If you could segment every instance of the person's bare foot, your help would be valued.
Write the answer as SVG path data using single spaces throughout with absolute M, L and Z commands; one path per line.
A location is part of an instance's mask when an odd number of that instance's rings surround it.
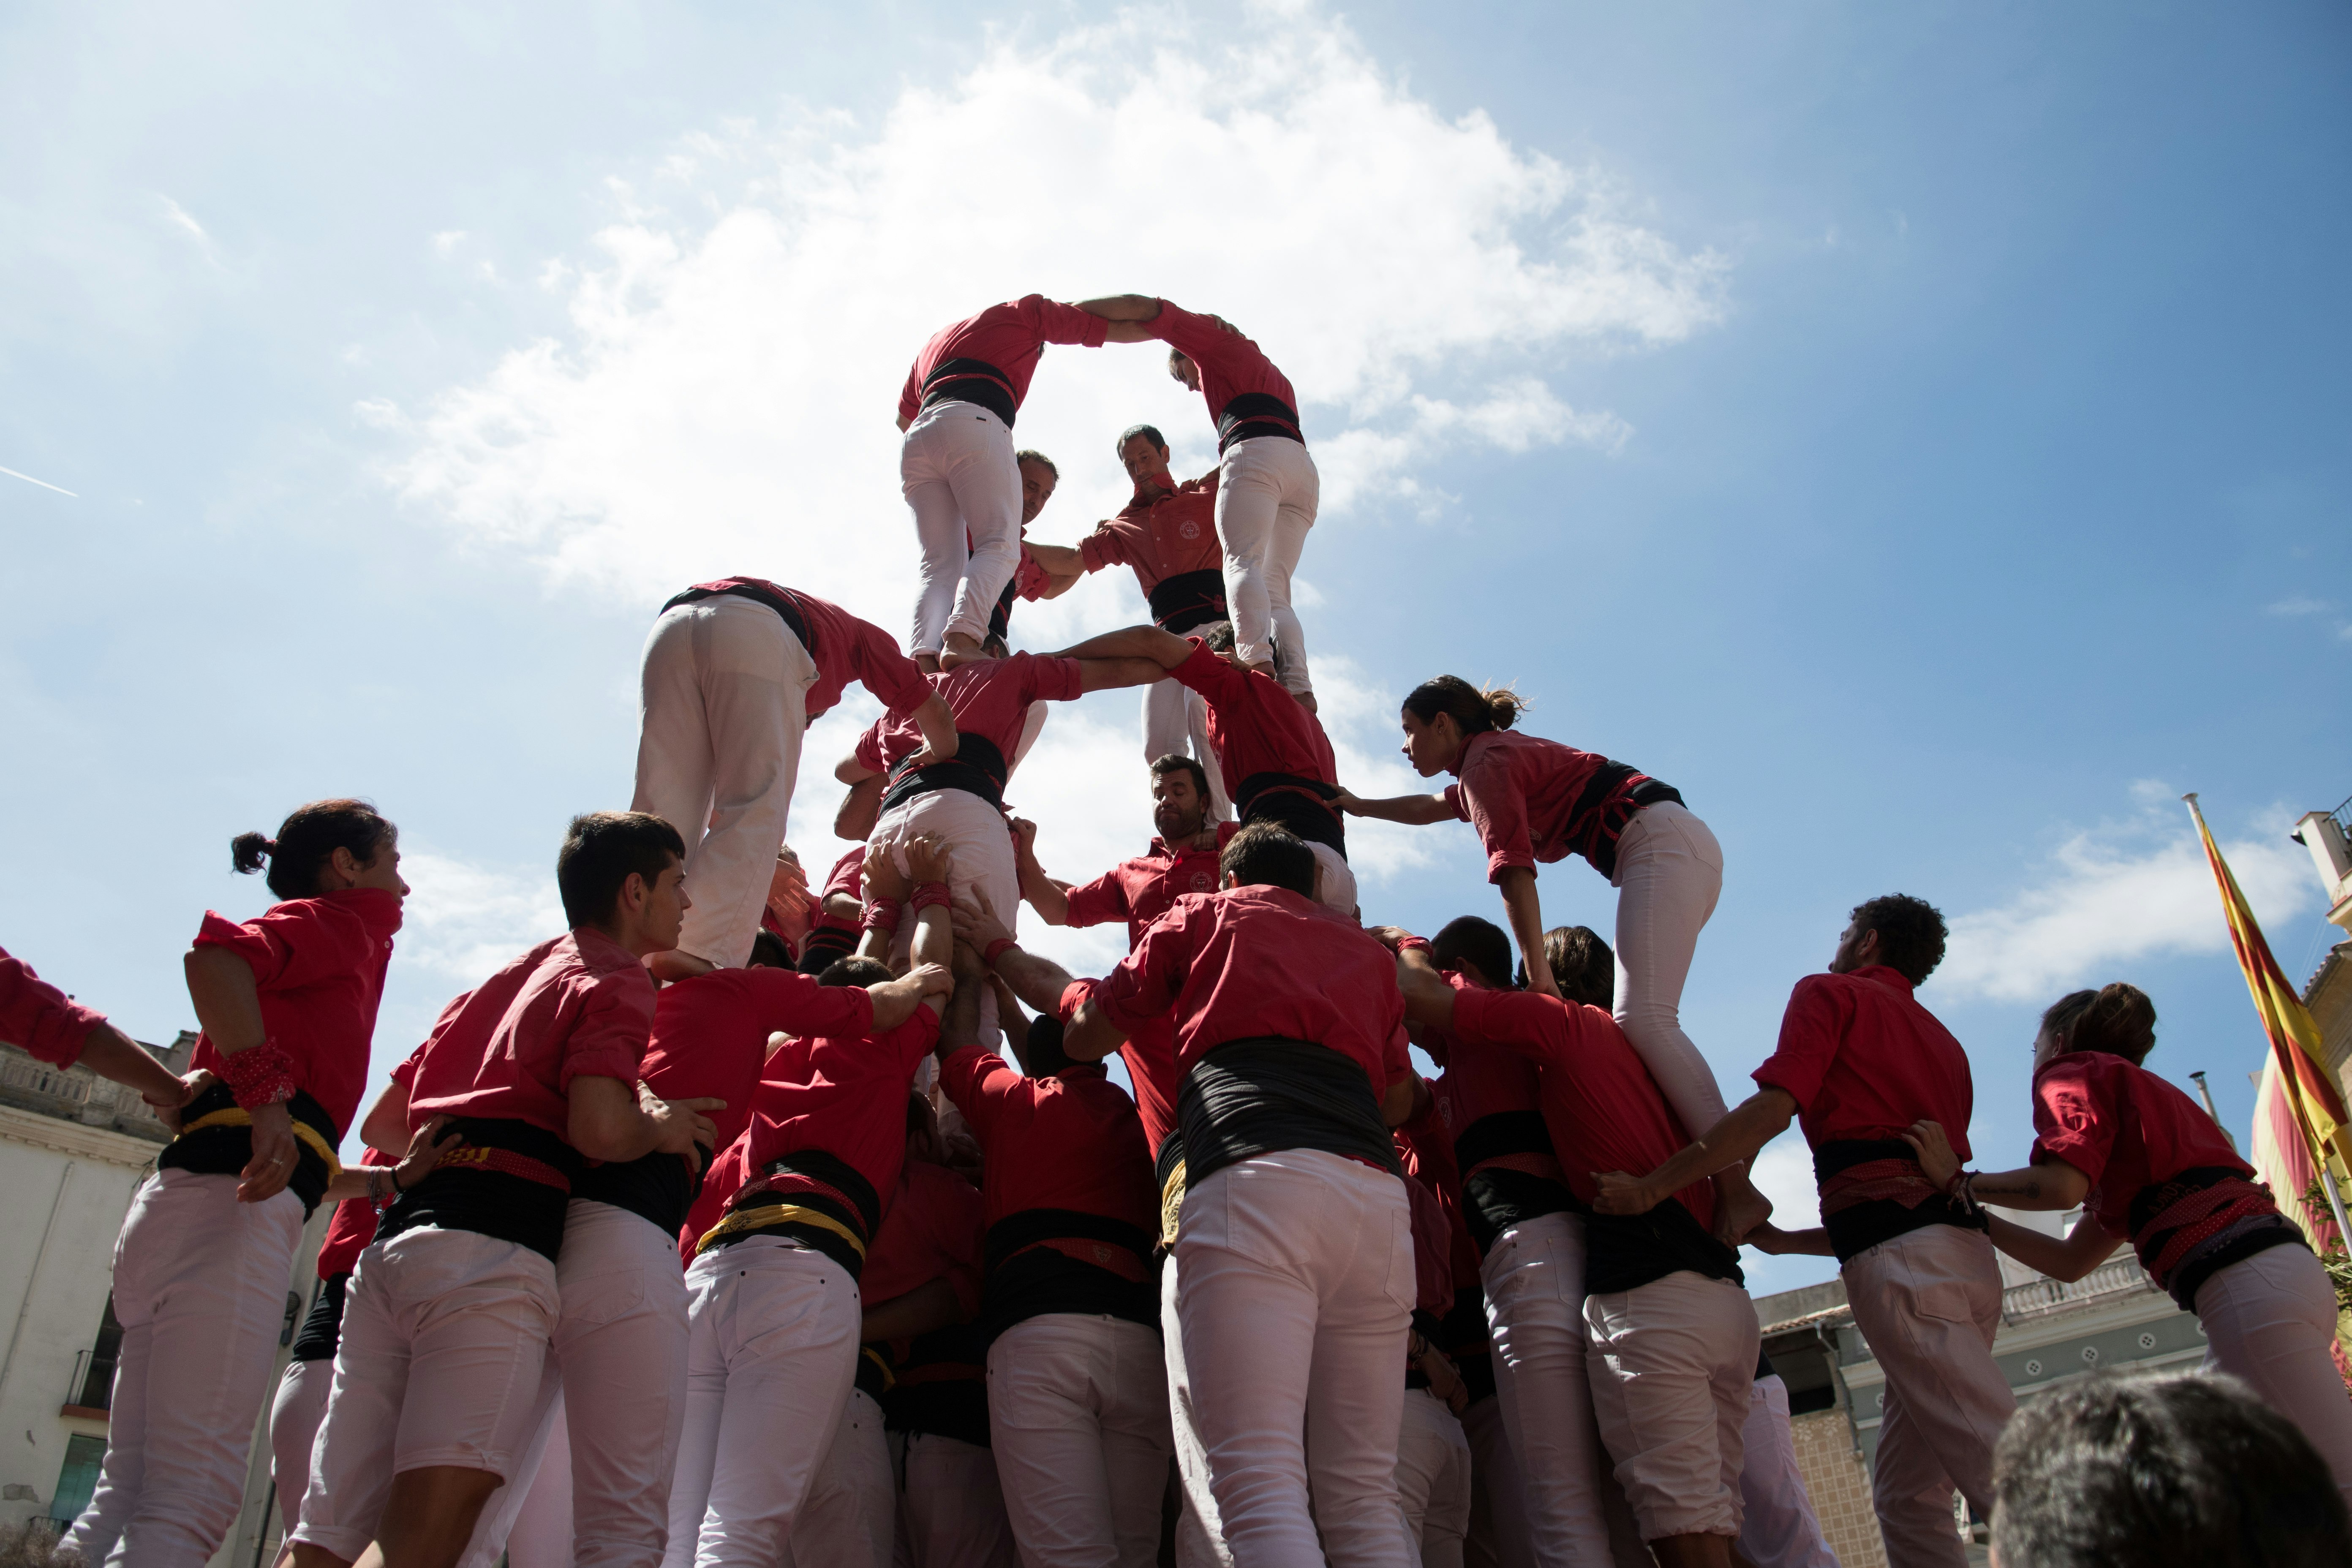
M 1315 694 L 1311 690 L 1293 693 L 1296 700 L 1309 714 L 1318 713 L 1318 705 Z
M 940 656 L 937 653 L 929 651 L 917 651 L 911 656 L 918 668 L 926 674 L 940 674 Z
M 643 962 L 655 977 L 666 983 L 673 983 L 714 972 L 719 966 L 682 949 L 673 949 L 647 955 Z
M 1738 1246 L 1749 1231 L 1767 1221 L 1774 1210 L 1771 1202 L 1753 1185 L 1743 1164 L 1719 1173 L 1715 1178 L 1716 1212 L 1715 1231 L 1717 1237 L 1728 1246 Z
M 979 641 L 965 634 L 949 633 L 945 639 L 945 646 L 939 660 L 940 671 L 950 671 L 964 664 L 979 661 L 986 657 Z

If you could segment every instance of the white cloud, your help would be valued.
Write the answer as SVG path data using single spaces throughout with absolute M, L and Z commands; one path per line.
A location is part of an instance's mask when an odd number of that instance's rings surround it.
M 452 256 L 459 246 L 467 237 L 464 230 L 448 230 L 435 233 L 431 237 L 431 246 L 436 257 L 446 258 Z
M 423 849 L 404 850 L 401 868 L 412 889 L 398 944 L 401 963 L 425 967 L 468 987 L 478 984 L 516 954 L 567 929 L 551 869 L 482 866 Z
M 2263 614 L 2274 616 L 2303 616 L 2327 613 L 2333 607 L 2326 602 L 2305 595 L 2298 595 L 2278 601 L 2265 606 Z
M 482 379 L 439 395 L 389 477 L 401 492 L 474 542 L 535 557 L 557 578 L 651 604 L 696 576 L 737 570 L 791 580 L 897 629 L 908 620 L 912 557 L 890 417 L 908 363 L 932 330 L 995 299 L 1153 289 L 1234 320 L 1264 342 L 1298 387 L 1323 472 L 1325 530 L 1389 497 L 1426 503 L 1413 469 L 1449 452 L 1576 444 L 1613 452 L 1631 430 L 1608 411 L 1569 407 L 1540 377 L 1561 361 L 1675 344 L 1722 317 L 1726 261 L 1679 247 L 1629 216 L 1633 204 L 1597 175 L 1509 143 L 1482 111 L 1447 121 L 1382 70 L 1343 24 L 1306 7 L 1258 14 L 1241 44 L 1164 13 L 1131 14 L 1039 44 L 1000 43 L 970 73 L 941 87 L 908 87 L 877 123 L 808 109 L 777 125 L 714 127 L 610 190 L 618 216 L 586 257 L 548 263 L 540 279 L 569 301 L 572 334 L 516 348 Z M 1058 455 L 1066 479 L 1035 536 L 1067 540 L 1126 499 L 1109 443 L 1125 424 L 1149 418 L 1171 434 L 1180 470 L 1197 474 L 1214 460 L 1205 412 L 1150 347 L 1050 351 L 1019 424 L 1022 440 Z M 1132 591 L 1090 587 L 1031 613 L 1031 636 L 1133 616 Z
M 167 221 L 195 240 L 209 252 L 210 237 L 196 219 L 173 199 L 168 196 L 160 196 Z
M 2001 905 L 1953 918 L 1948 956 L 1928 984 L 1942 995 L 2013 1002 L 2048 1002 L 2067 987 L 2133 976 L 2116 970 L 2169 955 L 2225 952 L 2230 942 L 2216 885 L 2191 822 L 2168 786 L 2147 782 L 2134 787 L 2141 807 L 2133 816 L 2074 834 L 2060 846 L 2042 877 Z M 2287 837 L 2294 817 L 2284 810 L 2271 810 L 2258 837 L 2216 841 L 2265 930 L 2273 932 L 2310 907 L 2317 891 L 2308 855 Z

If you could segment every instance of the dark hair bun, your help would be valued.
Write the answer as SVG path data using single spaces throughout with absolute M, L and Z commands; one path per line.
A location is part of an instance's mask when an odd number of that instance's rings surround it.
M 255 874 L 262 869 L 268 858 L 275 854 L 278 847 L 274 841 L 258 831 L 239 834 L 231 840 L 233 868 L 240 874 Z
M 1497 730 L 1510 730 L 1527 705 L 1524 700 L 1508 686 L 1501 686 L 1485 689 L 1481 694 L 1486 704 L 1493 727 Z

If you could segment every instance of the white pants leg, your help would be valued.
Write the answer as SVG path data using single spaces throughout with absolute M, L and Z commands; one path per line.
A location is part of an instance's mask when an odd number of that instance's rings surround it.
M 1185 1363 L 1178 1304 L 1180 1263 L 1172 1255 L 1164 1260 L 1160 1279 L 1162 1341 L 1171 1428 L 1181 1500 L 1176 1539 L 1178 1568 L 1232 1568 L 1233 1558 L 1225 1544 Z
M 511 1474 L 485 1502 L 458 1568 L 497 1568 L 501 1556 L 513 1556 L 509 1568 L 565 1568 L 570 1560 L 572 1494 L 568 1443 L 563 1430 L 564 1414 L 560 1372 L 551 1353 L 543 1363 L 541 1387 L 533 1402 L 531 1433 Z M 551 1518 L 561 1529 L 548 1528 Z
M 1538 1568 L 1528 1517 L 1526 1485 L 1512 1449 L 1498 1398 L 1488 1397 L 1470 1405 L 1460 1420 L 1473 1457 L 1472 1513 L 1463 1547 L 1467 1568 Z
M 1158 1333 L 1141 1325 L 1104 1316 L 1056 1313 L 1024 1320 L 1000 1334 L 988 1352 L 988 1396 L 992 1445 L 1004 1503 L 1025 1568 L 1150 1568 L 1156 1560 L 1160 1510 L 1171 1447 L 1164 1359 Z
M 1017 865 L 1008 824 L 1002 811 L 981 797 L 964 790 L 942 789 L 919 794 L 886 812 L 877 819 L 869 845 L 888 852 L 898 869 L 906 870 L 905 845 L 916 837 L 933 835 L 952 854 L 949 886 L 956 898 L 972 897 L 1008 931 L 1013 931 L 1021 904 Z M 980 1005 L 980 1040 L 985 1048 L 996 1038 L 1000 1026 L 994 987 L 982 988 Z M 911 910 L 903 911 L 896 952 L 902 958 L 910 948 L 914 924 Z
M 1402 1407 L 1403 1349 L 1415 1288 L 1405 1193 L 1396 1177 L 1323 1151 L 1288 1150 L 1233 1163 L 1187 1189 L 1179 1232 L 1179 1316 L 1195 1406 L 1226 1542 L 1239 1568 L 1314 1563 L 1324 1552 L 1338 1568 L 1406 1568 L 1417 1556 L 1397 1508 L 1394 1469 Z
M 816 671 L 805 647 L 774 611 L 748 598 L 721 595 L 669 610 L 657 618 L 644 649 L 641 675 L 641 731 L 632 809 L 658 814 L 677 828 L 688 847 L 685 871 L 691 903 L 680 939 L 681 949 L 726 968 L 746 963 L 772 882 L 777 851 L 783 842 L 806 721 L 805 700 Z
M 2016 1405 L 2013 1393 L 1990 1352 L 2000 1320 L 2002 1284 L 1994 1250 L 1984 1233 L 1935 1224 L 1895 1237 L 1848 1259 L 1841 1268 L 1855 1321 L 1885 1373 L 1882 1426 L 1873 1473 L 1874 1505 L 1894 1568 L 1958 1567 L 1967 1560 L 1954 1527 L 1951 1493 L 1958 1489 L 1978 1518 L 1990 1518 L 1992 1448 Z
M 2328 1355 L 2336 1322 L 2336 1298 L 2324 1268 L 2307 1249 L 2297 1245 L 2270 1247 L 2216 1272 L 2199 1288 L 2194 1303 L 2210 1342 L 2205 1365 L 2246 1380 L 2263 1402 L 2295 1424 L 2326 1462 L 2352 1502 L 2352 1405 Z
M 902 1447 L 901 1534 L 912 1568 L 1014 1568 L 1018 1557 L 991 1449 L 937 1434 L 920 1433 L 905 1436 Z
M 671 1495 L 667 1564 L 707 1568 L 773 1568 L 853 1388 L 861 1308 L 857 1288 L 845 1271 L 822 1254 L 772 1236 L 756 1236 L 699 1256 L 687 1274 L 690 1325 L 686 1415 Z
M 270 1389 L 293 1258 L 305 1220 L 300 1201 L 288 1190 L 257 1205 L 236 1201 L 236 1176 L 173 1170 L 152 1174 L 137 1189 L 116 1244 L 112 1298 L 123 1331 L 110 1410 L 108 1448 L 92 1500 L 64 1542 L 94 1563 L 102 1560 L 133 1568 L 202 1568 L 226 1538 L 241 1503 L 252 1431 Z
M 362 1253 L 350 1285 L 332 1391 L 312 1456 L 311 1480 L 293 1538 L 353 1561 L 373 1538 L 395 1475 L 429 1466 L 473 1468 L 515 1477 L 540 1420 L 547 1347 L 557 1312 L 554 1267 L 546 1258 L 520 1245 L 472 1232 L 425 1227 L 373 1244 Z
M 1589 1389 L 1584 1318 L 1584 1224 L 1580 1215 L 1562 1212 L 1530 1219 L 1502 1231 L 1482 1265 L 1498 1406 L 1524 1485 L 1528 1523 L 1536 1562 L 1549 1568 L 1606 1564 L 1612 1555 L 1601 1505 L 1603 1458 Z
M 300 1501 L 308 1487 L 310 1451 L 325 1409 L 334 1365 L 331 1359 L 289 1362 L 273 1400 L 268 1428 L 272 1455 L 272 1479 L 288 1530 L 299 1521 Z
M 1217 821 L 1230 819 L 1233 814 L 1230 799 L 1225 794 L 1220 763 L 1207 735 L 1205 700 L 1196 692 L 1171 679 L 1161 679 L 1143 688 L 1142 708 L 1143 752 L 1147 764 L 1169 754 L 1189 755 L 1201 763 L 1209 780 L 1209 792 Z
M 973 404 L 946 401 L 923 411 L 908 429 L 901 447 L 902 490 L 913 513 L 922 559 L 911 650 L 938 653 L 950 630 L 982 638 L 999 596 L 1018 566 L 1023 494 L 1012 431 L 993 414 Z
M 1281 682 L 1295 694 L 1311 690 L 1303 630 L 1290 605 L 1291 579 L 1318 509 L 1319 477 L 1305 445 L 1279 437 L 1260 437 L 1234 443 L 1223 454 L 1215 508 L 1216 527 L 1224 551 L 1223 574 L 1239 657 L 1253 664 L 1274 657 L 1273 640 L 1282 643 Z
M 1712 1070 L 1679 1023 L 1679 1004 L 1700 932 L 1714 910 L 1721 889 L 1723 859 L 1717 839 L 1702 821 L 1676 802 L 1665 801 L 1638 810 L 1621 834 L 1613 883 L 1620 890 L 1615 931 L 1616 985 L 1615 1017 L 1685 1127 L 1696 1136 L 1722 1117 L 1726 1108 Z
M 1738 1542 L 1738 1552 L 1755 1568 L 1840 1568 L 1822 1535 L 1793 1451 L 1786 1385 L 1778 1375 L 1769 1375 L 1751 1384 L 1748 1414 L 1742 1432 L 1743 1463 L 1739 1487 L 1745 1513 Z
M 1354 874 L 1347 859 L 1328 845 L 1310 841 L 1308 845 L 1317 861 L 1319 874 L 1318 887 L 1318 901 L 1352 917 L 1359 913 L 1359 887 Z
M 1684 1269 L 1628 1291 L 1588 1296 L 1586 1312 L 1591 1390 L 1599 1426 L 1645 1541 L 1688 1534 L 1738 1535 L 1741 1521 L 1742 1435 L 1758 1354 L 1759 1329 L 1750 1297 L 1738 1286 Z
M 897 1496 L 891 1457 L 879 1405 L 854 1386 L 783 1551 L 781 1568 L 890 1568 L 896 1532 Z
M 1473 1457 L 1461 1424 L 1444 1403 L 1425 1389 L 1408 1389 L 1403 1399 L 1396 1473 L 1400 1509 L 1409 1535 L 1417 1545 L 1421 1568 L 1462 1568 L 1471 1503 Z
M 573 1497 L 572 1531 L 576 1568 L 656 1568 L 665 1553 L 670 1486 L 684 1415 L 688 1335 L 687 1295 L 674 1237 L 626 1209 L 577 1197 L 570 1204 L 557 1271 L 562 1307 L 551 1346 L 565 1386 Z

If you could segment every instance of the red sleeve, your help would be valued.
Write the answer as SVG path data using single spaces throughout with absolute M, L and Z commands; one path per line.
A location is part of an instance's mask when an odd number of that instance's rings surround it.
M 955 1049 L 940 1065 L 941 1089 L 967 1119 L 985 1149 L 990 1142 L 1020 1075 L 996 1053 L 973 1044 Z
M 2029 1159 L 2034 1164 L 2053 1157 L 2084 1173 L 2095 1186 L 2110 1160 L 2116 1129 L 2115 1084 L 2085 1053 L 2071 1053 L 2055 1058 L 2034 1077 L 2032 1117 L 2037 1137 Z
M 784 970 L 761 967 L 743 972 L 766 1033 L 782 1032 L 805 1037 L 849 1038 L 867 1036 L 873 1029 L 873 1005 L 870 994 L 860 986 L 824 986 L 813 977 Z
M 895 715 L 909 715 L 933 693 L 921 670 L 887 633 L 861 619 L 845 615 L 842 619 L 851 630 L 853 640 L 846 662 L 857 679 Z
M 1114 869 L 1087 883 L 1070 888 L 1066 896 L 1068 902 L 1067 924 L 1072 927 L 1085 927 L 1128 919 L 1130 909 L 1125 882 Z
M 1051 580 L 1045 569 L 1038 562 L 1025 539 L 1022 545 L 1014 579 L 1020 596 L 1026 601 L 1035 601 L 1043 596 Z
M 1045 342 L 1096 347 L 1104 346 L 1109 321 L 1079 308 L 1032 294 L 1017 302 L 1024 317 Z
M 1457 975 L 1447 974 L 1457 992 L 1451 1031 L 1470 1043 L 1489 1045 L 1509 1050 L 1541 1066 L 1559 1060 L 1563 1051 L 1567 1010 L 1550 999 L 1533 993 L 1485 990 L 1466 985 Z
M 1797 983 L 1787 1007 L 1775 1053 L 1750 1074 L 1759 1086 L 1780 1089 L 1796 1100 L 1801 1110 L 1810 1106 L 1835 1057 L 1851 1016 L 1851 1006 L 1843 987 L 1830 983 L 1830 975 L 1809 975 Z
M 88 1033 L 105 1019 L 102 1014 L 76 1003 L 55 987 L 40 980 L 30 967 L 0 949 L 0 1037 L 47 1064 L 68 1068 L 79 1058 Z
M 1021 655 L 1027 662 L 1025 670 L 1031 700 L 1072 700 L 1083 695 L 1084 670 L 1081 662 L 1075 658 Z
M 1193 650 L 1185 661 L 1168 672 L 1170 677 L 1212 700 L 1234 699 L 1246 689 L 1246 673 L 1210 649 L 1201 638 L 1189 638 Z
M 860 734 L 855 745 L 853 754 L 857 763 L 873 773 L 881 773 L 888 769 L 882 747 L 882 733 L 887 720 L 876 721 Z
M 873 1038 L 876 1047 L 890 1051 L 898 1059 L 910 1084 L 914 1071 L 923 1058 L 930 1053 L 939 1040 L 940 1019 L 929 1005 L 918 1005 L 911 1018 L 896 1028 Z
M 1499 882 L 1503 870 L 1515 866 L 1534 869 L 1536 865 L 1523 795 L 1511 778 L 1507 765 L 1491 752 L 1465 770 L 1459 781 L 1445 789 L 1445 799 L 1459 818 L 1472 823 L 1487 855 L 1489 883 Z
M 650 1038 L 656 1010 L 656 994 L 649 976 L 642 968 L 598 976 L 587 989 L 581 1014 L 563 1043 L 558 1086 L 566 1094 L 573 1079 L 583 1075 L 613 1079 L 635 1086 Z
M 1101 570 L 1109 565 L 1129 563 L 1130 559 L 1126 537 L 1117 520 L 1100 522 L 1093 531 L 1079 541 L 1077 547 L 1083 568 L 1089 573 Z
M 1147 930 L 1126 959 L 1093 989 L 1093 997 L 1107 1017 L 1129 1035 L 1149 1020 L 1167 1015 L 1174 1005 L 1188 974 L 1193 955 L 1193 937 L 1187 924 L 1189 895 Z
M 1149 324 L 1153 335 L 1198 363 L 1229 359 L 1246 346 L 1248 341 L 1206 316 L 1190 312 L 1162 299 L 1159 314 Z
M 862 868 L 867 847 L 861 844 L 845 852 L 833 868 L 823 889 L 823 897 L 829 897 L 835 893 L 846 893 L 853 897 L 862 897 Z
M 207 910 L 193 946 L 221 948 L 242 959 L 254 973 L 257 988 L 263 991 L 290 990 L 360 972 L 376 954 L 367 926 L 354 915 L 315 899 L 280 902 L 252 921 L 237 923 Z

